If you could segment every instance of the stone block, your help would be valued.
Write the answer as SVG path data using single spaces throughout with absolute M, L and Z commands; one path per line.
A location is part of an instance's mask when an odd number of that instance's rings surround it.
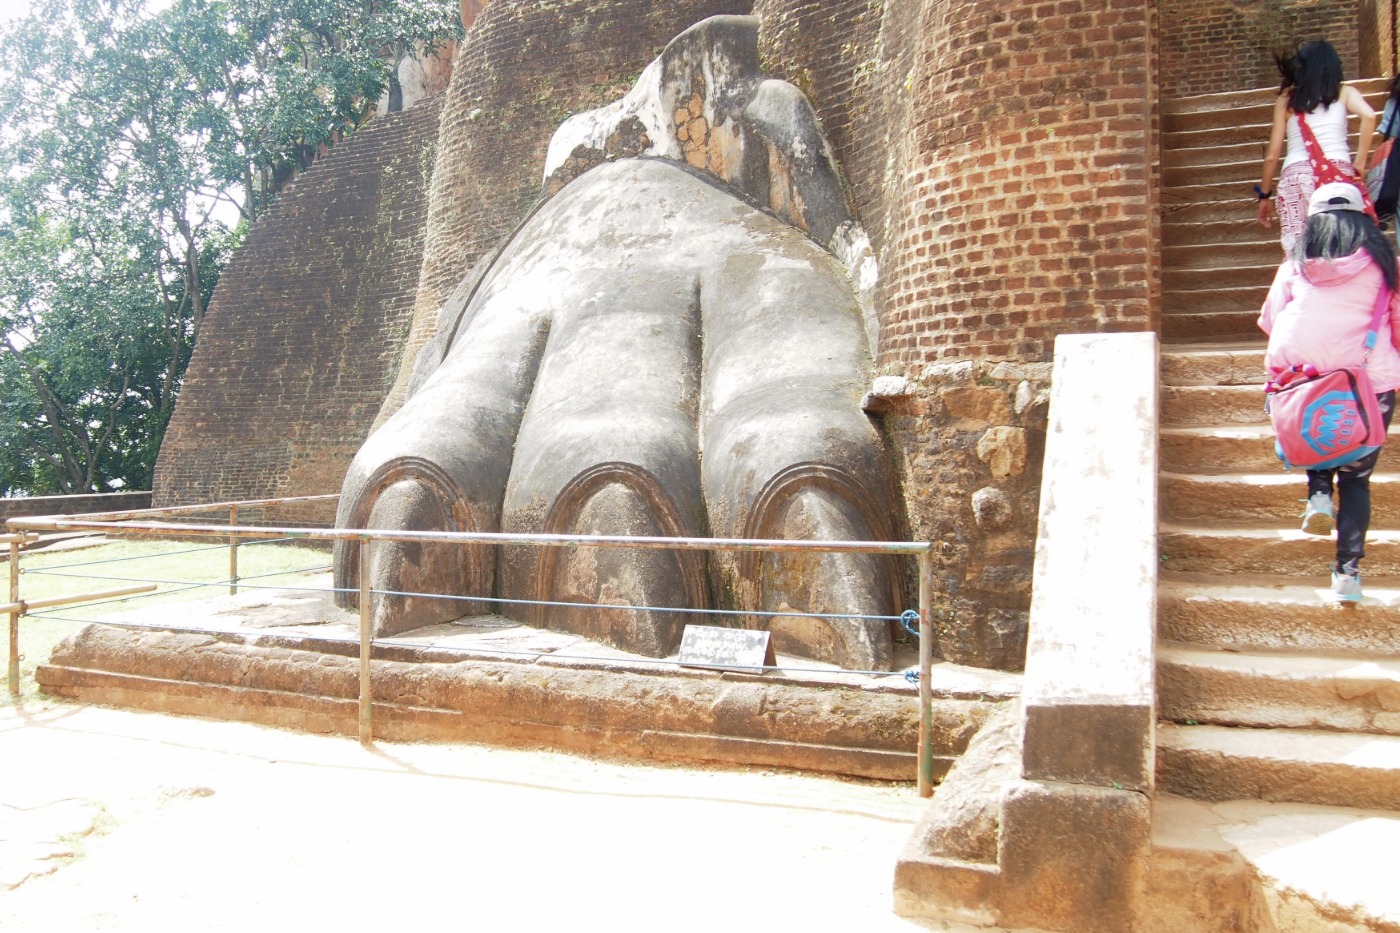
M 972 494 L 973 512 L 979 526 L 989 530 L 998 530 L 1009 524 L 1015 515 L 1015 504 L 1007 493 L 994 487 L 983 487 Z
M 949 415 L 964 422 L 972 422 L 988 426 L 1005 424 L 1011 417 L 1011 403 L 1005 392 L 997 387 L 956 387 L 943 390 L 939 395 Z
M 1153 764 L 1151 752 L 1155 710 L 1150 706 L 1068 703 L 1040 704 L 1026 708 L 1026 738 L 1024 746 L 1023 776 L 1029 780 L 1059 781 L 1143 791 L 1151 788 Z
M 1158 554 L 1157 529 L 1157 346 L 1154 334 L 1066 335 L 1056 341 L 1056 367 L 1044 464 L 1024 694 L 1026 713 L 1026 777 L 1150 791 L 1153 778 L 1154 653 Z
M 1009 785 L 1004 793 L 999 861 L 1003 880 L 999 922 L 1010 927 L 1022 926 L 1079 933 L 1123 933 L 1133 928 L 1133 919 L 1141 901 L 1150 842 L 1150 802 L 1147 796 L 1136 792 L 1057 783 L 1019 782 Z
M 1019 428 L 1003 426 L 996 426 L 987 430 L 977 442 L 977 456 L 990 468 L 993 476 L 999 479 L 1019 475 L 1025 471 L 1028 448 L 1025 431 Z

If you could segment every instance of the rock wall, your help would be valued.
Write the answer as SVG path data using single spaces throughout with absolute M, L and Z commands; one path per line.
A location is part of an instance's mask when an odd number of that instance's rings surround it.
M 380 117 L 336 147 L 292 183 L 271 211 L 258 220 L 224 273 L 210 307 L 154 472 L 156 505 L 335 493 L 397 370 L 421 266 L 427 191 L 440 112 L 439 98 L 409 110 Z M 328 523 L 335 512 L 333 503 L 302 517 Z
M 1393 42 L 1381 40 L 1392 33 L 1392 3 L 1380 0 L 1161 0 L 1161 83 L 1164 93 L 1179 96 L 1275 85 L 1279 79 L 1271 52 L 1304 40 L 1327 39 L 1339 50 L 1348 78 L 1369 77 L 1393 72 Z

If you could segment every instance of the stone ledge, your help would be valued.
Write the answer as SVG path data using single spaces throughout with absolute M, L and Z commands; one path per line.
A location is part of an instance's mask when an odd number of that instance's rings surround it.
M 506 660 L 392 660 L 377 653 L 373 664 L 375 736 L 410 741 L 461 741 L 553 747 L 606 756 L 788 768 L 882 780 L 914 780 L 918 717 L 916 696 L 874 692 L 850 685 L 783 683 L 757 677 L 741 680 L 713 673 L 693 676 L 611 669 L 561 667 Z M 51 663 L 40 667 L 36 676 L 44 691 L 89 702 L 351 735 L 357 734 L 358 659 L 344 654 L 224 641 L 209 635 L 92 626 L 58 648 Z M 941 778 L 993 705 L 976 700 L 939 699 L 933 709 L 935 775 Z

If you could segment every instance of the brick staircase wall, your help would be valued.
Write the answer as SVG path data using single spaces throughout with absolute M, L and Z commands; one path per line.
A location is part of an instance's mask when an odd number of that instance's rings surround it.
M 1245 3 L 1222 0 L 1161 0 L 1159 7 L 1161 26 L 1161 84 L 1165 94 L 1176 97 L 1237 90 L 1241 88 L 1277 86 L 1279 78 L 1271 56 L 1275 49 L 1288 48 L 1299 42 L 1324 37 L 1336 47 L 1351 78 L 1372 77 L 1389 72 L 1388 44 L 1378 40 L 1390 32 L 1391 4 L 1385 0 L 1317 0 L 1308 3 L 1294 0 L 1261 0 Z

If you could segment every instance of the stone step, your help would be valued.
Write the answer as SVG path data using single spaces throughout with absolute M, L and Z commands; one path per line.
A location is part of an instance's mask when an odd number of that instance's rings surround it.
M 1267 281 L 1225 288 L 1178 289 L 1163 295 L 1163 305 L 1166 315 L 1225 312 L 1249 312 L 1257 316 L 1267 295 L 1272 277 Z M 1263 339 L 1263 334 L 1257 331 L 1251 335 L 1251 339 Z
M 1157 731 L 1157 791 L 1213 801 L 1252 799 L 1393 810 L 1400 809 L 1400 737 L 1330 732 L 1321 730 L 1253 729 L 1204 725 L 1192 726 L 1159 723 Z
M 1199 222 L 1182 222 L 1164 223 L 1162 230 L 1164 247 L 1174 247 L 1219 244 L 1266 244 L 1278 253 L 1280 247 L 1277 229 L 1260 226 L 1255 217 L 1232 216 L 1228 218 Z
M 1162 258 L 1164 274 L 1193 270 L 1214 270 L 1224 268 L 1268 268 L 1270 272 L 1266 285 L 1273 281 L 1273 272 L 1278 266 L 1281 254 L 1278 239 L 1271 239 L 1234 242 L 1200 242 L 1162 247 Z M 1264 230 L 1255 223 L 1255 229 Z
M 1163 385 L 1184 386 L 1246 385 L 1257 387 L 1264 382 L 1264 342 L 1260 333 L 1255 341 L 1222 347 L 1216 346 L 1198 349 L 1177 349 L 1161 352 L 1161 376 Z
M 1223 221 L 1245 221 L 1257 224 L 1257 200 L 1250 194 L 1242 198 L 1238 189 L 1231 185 L 1228 196 L 1220 200 L 1182 196 L 1174 200 L 1164 200 L 1162 204 L 1162 223 L 1165 230 L 1177 224 L 1184 224 Z M 1277 238 L 1276 226 L 1272 235 Z M 1185 195 L 1191 193 L 1175 189 Z
M 1262 128 L 1261 139 L 1267 140 L 1273 117 L 1273 101 L 1261 98 L 1239 100 L 1208 110 L 1192 110 L 1177 112 L 1163 111 L 1162 116 L 1162 131 L 1170 138 L 1174 134 L 1211 129 L 1246 126 Z
M 1257 201 L 1250 187 L 1241 190 L 1239 184 L 1230 182 L 1199 182 L 1193 181 L 1187 184 L 1164 186 L 1162 190 L 1162 200 L 1165 216 L 1172 216 L 1168 213 L 1173 206 L 1206 202 L 1213 203 L 1228 203 L 1233 206 L 1237 216 L 1257 218 Z
M 1396 612 L 1400 607 L 1400 578 L 1366 577 L 1364 600 L 1355 606 L 1341 607 L 1329 600 L 1326 577 L 1314 578 L 1315 586 L 1306 586 L 1294 577 L 1185 575 L 1164 573 L 1158 588 L 1158 637 L 1162 640 L 1251 651 L 1302 650 L 1340 655 L 1345 653 L 1400 657 L 1400 625 L 1396 625 Z
M 1161 105 L 1162 127 L 1164 133 L 1169 134 L 1235 126 L 1265 126 L 1263 139 L 1267 140 L 1278 92 L 1275 87 L 1238 92 L 1228 92 L 1222 95 L 1206 95 L 1192 99 L 1183 98 L 1172 101 L 1164 100 Z M 1384 105 L 1387 78 L 1377 79 L 1364 79 L 1347 82 L 1359 88 L 1370 104 L 1379 112 Z M 1350 117 L 1353 125 L 1359 120 L 1355 117 Z
M 1278 93 L 1277 84 L 1260 88 L 1244 89 L 1163 98 L 1161 105 L 1162 113 L 1175 115 L 1206 112 L 1225 113 L 1244 107 L 1272 105 Z M 1354 79 L 1344 82 L 1361 90 L 1373 107 L 1379 110 L 1388 88 L 1389 79 L 1384 77 Z
M 1213 184 L 1232 184 L 1246 192 L 1252 192 L 1252 185 L 1258 182 L 1262 166 L 1262 154 L 1256 146 L 1255 151 L 1237 159 L 1229 159 L 1227 152 L 1250 147 L 1237 144 L 1229 147 L 1218 147 L 1218 160 L 1188 165 L 1164 165 L 1162 175 L 1164 186 L 1174 187 Z
M 1159 499 L 1162 517 L 1175 523 L 1228 523 L 1291 526 L 1302 511 L 1301 499 L 1306 495 L 1306 479 L 1303 471 L 1287 472 L 1275 461 L 1273 472 L 1208 475 L 1164 473 L 1159 476 Z M 1372 527 L 1400 527 L 1400 474 L 1376 472 L 1371 481 Z
M 1298 526 L 1233 528 L 1189 526 L 1162 522 L 1159 528 L 1159 544 L 1163 569 L 1178 573 L 1222 574 L 1229 573 L 1292 575 L 1300 585 L 1315 581 L 1317 586 L 1327 586 L 1331 567 L 1336 557 L 1334 537 L 1304 534 Z M 1373 528 L 1367 534 L 1366 555 L 1362 563 L 1363 580 L 1370 576 L 1400 576 L 1400 532 Z
M 1203 340 L 1238 341 L 1258 332 L 1257 322 L 1257 310 L 1248 311 L 1188 313 L 1166 312 L 1161 319 L 1160 334 L 1163 343 L 1171 345 L 1195 342 Z
M 1253 162 L 1254 176 L 1250 184 L 1258 181 L 1271 131 L 1271 122 L 1220 126 L 1208 126 L 1164 132 L 1163 137 L 1163 168 L 1192 164 L 1206 164 L 1236 161 Z M 1356 151 L 1359 135 L 1359 120 L 1351 118 L 1348 129 L 1348 144 L 1352 153 Z M 1384 103 L 1383 98 L 1376 108 L 1379 115 Z M 1182 153 L 1178 161 L 1172 157 L 1172 153 Z
M 1249 424 L 1255 425 L 1268 424 L 1268 417 L 1263 408 L 1264 396 L 1261 382 L 1250 385 L 1183 386 L 1162 386 L 1160 390 L 1161 410 L 1161 422 L 1164 427 L 1191 426 L 1219 426 Z
M 1229 933 L 1275 931 L 1302 933 L 1392 933 L 1400 928 L 1400 886 L 1395 885 L 1393 852 L 1400 851 L 1400 814 L 1384 810 L 1245 800 L 1205 803 L 1158 792 L 1152 804 L 1152 850 L 1147 869 L 1148 913 L 1139 929 L 1156 933 Z
M 1160 435 L 1159 454 L 1161 469 L 1177 473 L 1265 472 L 1283 469 L 1274 452 L 1274 436 L 1270 425 L 1262 424 L 1163 428 Z
M 1298 728 L 1400 736 L 1400 658 L 1384 659 L 1339 658 L 1301 654 L 1207 650 L 1186 645 L 1159 643 L 1157 651 L 1158 718 L 1174 721 L 1261 728 Z
M 1172 300 L 1184 292 L 1199 290 L 1229 289 L 1253 286 L 1260 287 L 1265 295 L 1275 276 L 1282 255 L 1281 250 L 1272 262 L 1261 252 L 1238 265 L 1207 268 L 1175 268 L 1164 266 L 1163 271 L 1164 302 Z
M 1193 166 L 1200 166 L 1231 162 L 1248 162 L 1256 166 L 1256 177 L 1261 166 L 1268 140 L 1255 139 L 1225 144 L 1165 149 L 1162 154 L 1164 170 Z
M 1189 427 L 1168 427 L 1161 430 L 1159 452 L 1161 468 L 1170 473 L 1216 475 L 1235 473 L 1275 474 L 1284 469 L 1274 450 L 1274 437 L 1270 424 L 1262 423 L 1257 425 L 1212 425 Z M 1395 466 L 1394 454 L 1384 454 L 1379 464 L 1383 472 Z M 1387 435 L 1393 445 L 1400 436 L 1400 423 L 1393 424 Z M 1286 472 L 1301 483 L 1302 471 Z
M 1195 128 L 1163 131 L 1163 151 L 1204 149 L 1242 145 L 1253 145 L 1257 147 L 1261 168 L 1263 156 L 1271 131 L 1271 117 L 1270 121 L 1235 125 L 1202 126 Z
M 1161 103 L 1162 113 L 1178 114 L 1208 112 L 1227 112 L 1243 106 L 1247 106 L 1271 103 L 1278 94 L 1277 86 L 1267 87 L 1240 89 L 1219 92 L 1171 97 L 1164 97 Z

